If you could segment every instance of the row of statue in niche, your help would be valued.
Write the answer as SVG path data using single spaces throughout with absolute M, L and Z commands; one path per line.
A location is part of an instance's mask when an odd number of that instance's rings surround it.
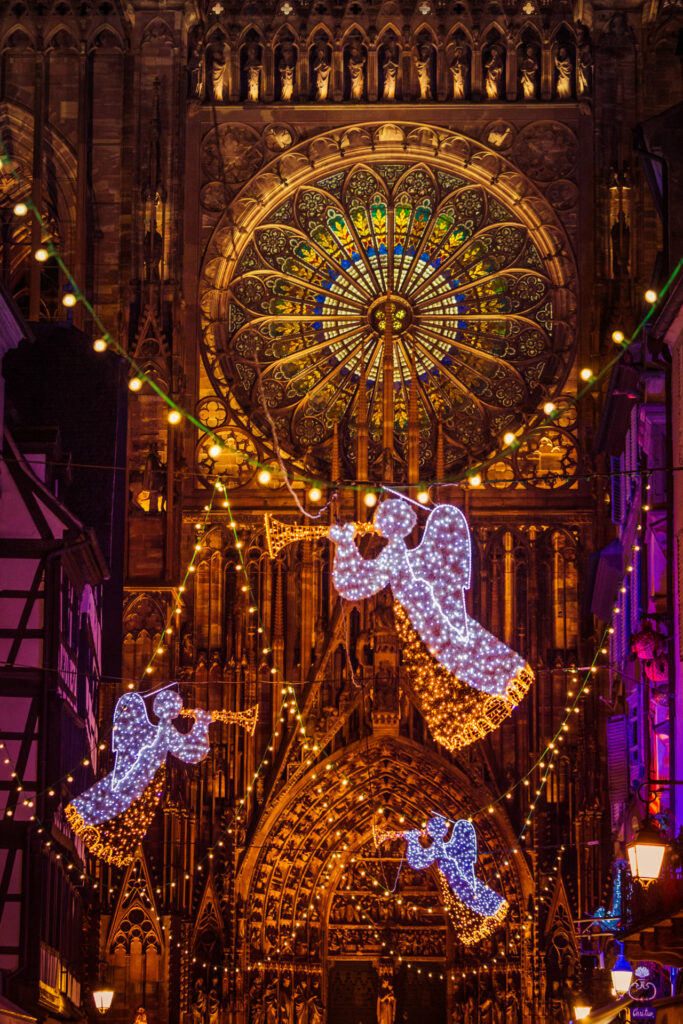
M 521 43 L 515 53 L 516 61 L 512 62 L 503 42 L 490 43 L 476 57 L 478 72 L 474 74 L 473 50 L 464 42 L 456 41 L 447 58 L 449 83 L 447 98 L 456 101 L 482 97 L 490 101 L 509 99 L 508 80 L 515 74 L 518 84 L 515 93 L 520 98 L 531 101 L 540 99 L 543 73 L 551 79 L 551 89 L 544 99 L 571 100 L 591 93 L 592 59 L 589 45 L 576 46 L 558 41 L 545 62 L 539 44 L 531 42 Z M 296 46 L 286 42 L 278 46 L 274 55 L 272 100 L 284 102 L 307 99 L 322 103 L 337 98 L 358 102 L 368 99 L 368 53 L 360 41 L 352 41 L 340 55 L 342 89 L 333 95 L 333 55 L 329 43 L 318 41 L 309 54 L 309 89 L 297 82 L 298 57 Z M 437 52 L 432 43 L 420 42 L 409 58 L 404 58 L 397 42 L 391 40 L 379 48 L 377 74 L 378 82 L 377 97 L 385 102 L 411 98 L 411 91 L 422 102 L 437 98 Z M 225 45 L 212 43 L 190 63 L 190 91 L 194 98 L 222 103 L 229 100 L 227 55 Z M 240 52 L 240 81 L 239 100 L 254 103 L 266 101 L 263 46 L 250 41 Z M 406 77 L 414 79 L 414 86 L 406 85 Z

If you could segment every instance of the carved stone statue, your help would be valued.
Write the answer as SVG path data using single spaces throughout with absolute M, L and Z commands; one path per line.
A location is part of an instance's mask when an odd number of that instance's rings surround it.
M 537 94 L 538 68 L 539 68 L 533 45 L 526 45 L 523 57 L 520 64 L 520 80 L 522 88 L 522 92 L 524 100 L 532 100 L 536 98 Z
M 383 69 L 383 92 L 382 97 L 384 100 L 393 101 L 396 97 L 398 69 L 398 48 L 395 43 L 391 43 L 386 46 Z
M 289 45 L 283 47 L 281 59 L 278 69 L 280 76 L 280 97 L 282 101 L 289 102 L 293 99 L 295 74 L 295 52 L 293 47 Z
M 354 43 L 351 47 L 348 60 L 348 68 L 350 80 L 350 98 L 354 101 L 359 101 L 363 99 L 365 84 L 365 58 L 362 49 L 358 43 Z
M 191 1007 L 192 1019 L 193 1024 L 205 1024 L 206 1011 L 207 1005 L 207 998 L 203 980 L 200 976 L 195 983 L 195 989 L 194 1000 Z
M 278 1024 L 279 1018 L 278 995 L 278 990 L 277 981 L 271 980 L 268 984 L 264 993 L 265 1011 L 265 1018 L 266 1024 Z
M 431 79 L 432 49 L 427 43 L 420 47 L 415 60 L 415 65 L 418 83 L 419 97 L 422 100 L 432 100 Z
M 208 1002 L 209 1020 L 209 1024 L 219 1024 L 221 1007 L 219 994 L 213 986 L 209 993 Z
M 468 53 L 466 46 L 458 45 L 455 49 L 453 59 L 450 66 L 450 70 L 453 84 L 453 100 L 462 100 L 466 98 L 467 90 L 467 77 L 469 68 Z
M 224 46 L 215 44 L 211 49 L 211 72 L 212 94 L 215 101 L 219 102 L 223 102 L 224 97 L 225 77 L 226 63 Z
M 252 43 L 248 45 L 247 54 L 247 62 L 245 66 L 247 86 L 247 100 L 251 102 L 257 102 L 260 97 L 260 90 L 262 67 L 259 57 L 259 49 L 256 44 Z
M 382 980 L 377 1002 L 377 1020 L 378 1024 L 394 1024 L 396 1013 L 396 1000 L 391 982 L 385 976 Z
M 299 980 L 295 989 L 293 1002 L 295 1018 L 297 1024 L 309 1024 L 309 1016 L 305 985 L 303 980 Z
M 307 1004 L 308 1006 L 308 1024 L 322 1024 L 324 1009 L 319 989 L 319 981 L 316 979 L 312 984 L 309 992 Z
M 572 74 L 573 68 L 571 58 L 566 47 L 560 46 L 555 56 L 555 65 L 557 74 L 556 83 L 556 94 L 558 99 L 571 99 L 572 95 Z
M 485 87 L 487 99 L 491 101 L 498 100 L 500 95 L 504 69 L 504 51 L 501 45 L 494 45 L 491 49 L 487 60 L 484 66 L 485 74 Z
M 576 82 L 577 95 L 580 97 L 591 94 L 593 60 L 589 34 L 586 26 L 579 23 L 577 34 L 577 49 Z
M 202 100 L 204 97 L 205 83 L 204 76 L 204 50 L 202 40 L 197 38 L 193 43 L 191 47 L 188 63 L 189 93 L 190 97 L 196 100 Z
M 324 45 L 320 44 L 316 47 L 316 61 L 314 65 L 316 94 L 314 98 L 318 101 L 326 101 L 328 98 L 331 66 L 327 58 L 327 49 Z
M 142 490 L 149 492 L 149 500 L 148 513 L 156 513 L 162 511 L 163 505 L 163 497 L 166 480 L 166 468 L 162 463 L 158 451 L 158 446 L 156 442 L 150 445 L 145 461 L 142 480 Z

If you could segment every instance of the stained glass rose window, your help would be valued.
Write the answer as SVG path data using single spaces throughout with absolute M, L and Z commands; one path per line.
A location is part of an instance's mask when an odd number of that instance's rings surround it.
M 394 421 L 394 456 L 398 478 L 407 461 L 409 409 L 416 410 L 421 474 L 433 472 L 438 444 L 447 470 L 458 469 L 498 448 L 502 433 L 534 419 L 541 404 L 562 388 L 570 362 L 572 338 L 565 325 L 558 329 L 552 280 L 547 268 L 542 239 L 505 199 L 466 177 L 420 164 L 379 162 L 332 172 L 295 190 L 257 225 L 230 278 L 225 322 L 209 324 L 213 353 L 208 365 L 219 387 L 227 387 L 246 418 L 269 436 L 265 403 L 283 449 L 316 465 L 330 464 L 330 442 L 336 426 L 341 455 L 349 471 L 354 468 L 360 414 L 367 416 L 370 471 L 382 458 L 383 424 L 389 399 Z

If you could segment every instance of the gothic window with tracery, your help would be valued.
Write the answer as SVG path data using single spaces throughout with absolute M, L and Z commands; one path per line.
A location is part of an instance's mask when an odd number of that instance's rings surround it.
M 355 466 L 360 427 L 368 433 L 368 466 L 379 465 L 388 402 L 394 425 L 394 458 L 399 467 L 407 464 L 410 409 L 415 409 L 421 471 L 434 466 L 438 433 L 442 436 L 445 469 L 459 467 L 500 447 L 501 434 L 529 420 L 565 379 L 571 357 L 572 335 L 554 309 L 556 287 L 540 241 L 512 202 L 508 205 L 480 184 L 450 172 L 396 161 L 339 170 L 293 191 L 281 205 L 265 215 L 241 255 L 229 285 L 226 322 L 208 324 L 205 334 L 207 364 L 218 390 L 229 379 L 233 396 L 252 424 L 272 436 L 265 406 L 285 450 L 327 465 L 336 425 L 341 458 L 349 469 Z M 562 462 L 562 452 L 541 453 L 545 461 Z

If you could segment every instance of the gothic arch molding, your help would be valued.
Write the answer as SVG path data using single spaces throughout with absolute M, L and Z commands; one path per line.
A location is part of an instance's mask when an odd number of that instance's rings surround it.
M 312 768 L 300 782 L 285 788 L 266 814 L 256 832 L 238 872 L 235 888 L 244 902 L 247 927 L 242 955 L 244 965 L 296 955 L 296 941 L 306 946 L 306 957 L 320 957 L 332 896 L 352 856 L 371 840 L 377 807 L 384 807 L 386 821 L 394 827 L 403 816 L 406 827 L 421 827 L 427 815 L 439 812 L 451 818 L 468 817 L 491 797 L 481 786 L 476 788 L 461 768 L 444 762 L 434 753 L 407 739 L 372 738 L 355 744 Z M 533 886 L 527 863 L 516 847 L 513 833 L 505 812 L 495 807 L 492 813 L 476 818 L 480 855 L 480 869 L 488 878 L 496 877 L 496 884 L 511 906 L 512 919 L 520 921 Z

